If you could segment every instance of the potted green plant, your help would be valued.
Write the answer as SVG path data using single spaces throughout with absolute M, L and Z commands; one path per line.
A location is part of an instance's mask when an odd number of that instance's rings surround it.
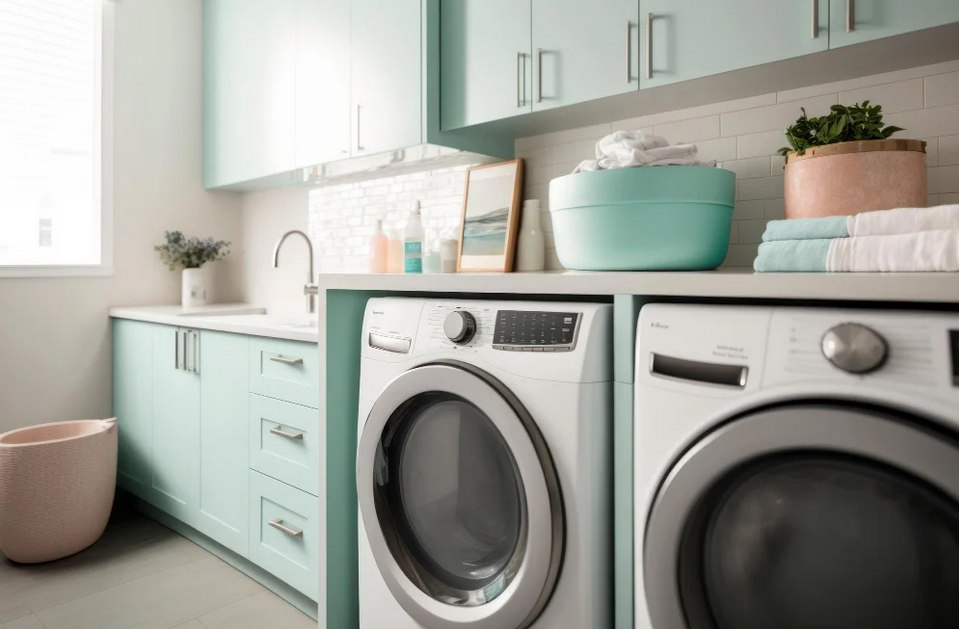
M 186 238 L 181 231 L 166 231 L 165 235 L 166 243 L 156 246 L 155 250 L 159 252 L 161 260 L 173 271 L 182 268 L 181 304 L 185 307 L 197 307 L 207 304 L 207 278 L 202 266 L 207 263 L 221 260 L 229 254 L 230 242 L 221 240 L 192 238 Z
M 833 105 L 827 116 L 810 118 L 802 107 L 802 114 L 795 124 L 786 129 L 785 136 L 790 146 L 779 150 L 786 157 L 785 176 L 786 218 L 797 218 L 855 214 L 861 212 L 906 207 L 925 207 L 927 200 L 927 178 L 924 141 L 909 139 L 890 139 L 893 134 L 904 130 L 884 123 L 881 106 L 864 101 L 853 105 Z

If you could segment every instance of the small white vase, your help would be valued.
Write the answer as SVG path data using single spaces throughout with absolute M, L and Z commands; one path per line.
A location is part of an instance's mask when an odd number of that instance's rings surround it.
M 207 304 L 207 275 L 203 268 L 185 268 L 182 272 L 182 282 L 181 305 L 185 308 L 193 308 L 203 306 Z
M 526 272 L 544 271 L 545 266 L 545 239 L 542 229 L 541 222 L 540 201 L 535 199 L 525 201 L 522 212 L 521 225 L 518 241 L 518 249 L 514 267 L 515 271 Z

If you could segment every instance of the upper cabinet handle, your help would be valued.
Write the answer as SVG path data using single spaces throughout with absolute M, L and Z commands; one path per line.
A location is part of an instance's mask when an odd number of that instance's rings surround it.
M 356 115 L 356 151 L 362 151 L 364 150 L 361 143 L 361 105 L 357 104 L 355 107 Z
M 812 18 L 812 39 L 817 39 L 819 36 L 819 0 L 811 0 Z
M 538 89 L 537 102 L 542 102 L 543 98 L 543 51 L 542 47 L 537 49 L 538 67 Z
M 846 0 L 846 16 L 845 14 L 846 22 L 846 31 L 847 33 L 851 32 L 855 30 L 855 0 Z
M 653 54 L 652 39 L 652 33 L 653 13 L 646 13 L 645 20 L 645 51 L 646 55 L 645 64 L 645 78 L 648 80 L 652 79 L 653 75 L 653 65 L 652 58 Z
M 294 358 L 296 359 L 281 357 L 283 356 L 272 356 L 269 360 L 276 362 L 289 365 L 303 365 L 305 361 L 301 358 Z
M 516 74 L 517 84 L 517 106 L 518 108 L 523 106 L 523 87 L 521 77 L 521 66 L 523 63 L 523 58 L 524 56 L 522 52 L 518 52 L 517 55 Z
M 626 24 L 626 65 L 627 83 L 631 83 L 632 80 L 631 75 L 631 58 L 632 54 L 631 39 L 631 35 L 632 25 L 631 20 L 627 19 Z

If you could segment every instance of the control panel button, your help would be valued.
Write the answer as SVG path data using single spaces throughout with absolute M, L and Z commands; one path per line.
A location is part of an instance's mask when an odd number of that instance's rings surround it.
M 460 345 L 466 344 L 472 339 L 476 332 L 476 321 L 471 313 L 461 310 L 456 310 L 449 313 L 445 319 L 443 326 L 444 332 L 449 340 Z
M 582 314 L 573 313 L 534 311 L 498 311 L 495 320 L 493 344 L 494 349 L 504 350 L 508 347 L 523 351 L 527 348 L 534 348 L 541 351 L 550 351 L 571 350 L 576 340 L 576 330 Z
M 878 333 L 865 325 L 854 323 L 844 323 L 831 328 L 823 337 L 821 343 L 823 355 L 836 367 L 850 374 L 866 374 L 881 368 L 888 358 L 889 349 L 886 340 Z

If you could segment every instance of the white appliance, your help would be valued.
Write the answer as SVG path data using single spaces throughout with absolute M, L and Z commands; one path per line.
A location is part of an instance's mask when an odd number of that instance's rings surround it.
M 959 623 L 959 379 L 959 314 L 857 310 L 671 305 L 652 305 L 642 308 L 637 333 L 635 423 L 635 626 L 640 629 L 739 629 L 956 627 Z
M 585 303 L 539 303 L 382 298 L 369 300 L 365 313 L 361 369 L 357 485 L 359 508 L 359 593 L 361 629 L 603 629 L 611 625 L 611 306 Z

